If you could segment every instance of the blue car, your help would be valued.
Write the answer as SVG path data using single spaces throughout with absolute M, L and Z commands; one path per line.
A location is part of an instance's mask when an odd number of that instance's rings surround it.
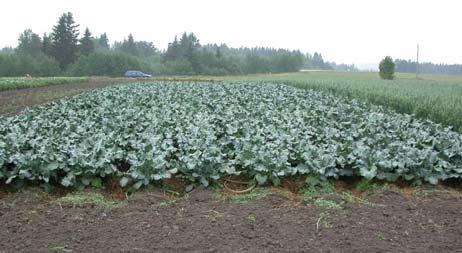
M 140 71 L 127 71 L 124 76 L 127 78 L 148 78 L 152 77 L 152 75 L 146 74 Z

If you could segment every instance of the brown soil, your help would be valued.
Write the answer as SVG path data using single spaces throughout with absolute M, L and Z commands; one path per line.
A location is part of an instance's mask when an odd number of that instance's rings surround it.
M 124 81 L 119 80 L 115 80 L 113 81 L 105 81 L 85 83 L 55 85 L 43 87 L 13 90 L 4 91 L 0 92 L 0 115 L 9 116 L 15 115 L 27 108 L 63 98 L 63 97 L 76 95 L 86 90 L 107 87 Z
M 181 198 L 174 198 L 157 190 L 136 193 L 130 196 L 125 207 L 106 209 L 88 205 L 81 207 L 61 206 L 54 201 L 55 197 L 36 189 L 10 194 L 4 194 L 0 200 L 0 251 L 11 252 L 145 252 L 462 252 L 462 200 L 460 192 L 448 191 L 439 187 L 423 191 L 410 197 L 402 195 L 401 191 L 395 189 L 369 196 L 363 204 L 351 202 L 343 203 L 341 209 L 328 209 L 294 200 L 281 189 L 274 189 L 266 196 L 243 203 L 224 198 L 214 191 L 198 189 Z

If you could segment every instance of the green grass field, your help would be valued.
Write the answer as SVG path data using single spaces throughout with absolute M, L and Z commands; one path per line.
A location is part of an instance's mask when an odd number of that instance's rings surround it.
M 258 81 L 270 81 L 283 82 L 301 88 L 307 88 L 342 96 L 350 98 L 364 100 L 393 109 L 398 112 L 403 113 L 415 114 L 418 118 L 426 118 L 446 126 L 453 126 L 455 131 L 462 132 L 462 76 L 455 76 L 421 75 L 418 79 L 412 74 L 398 74 L 395 80 L 389 81 L 381 80 L 377 73 L 312 72 L 300 72 L 301 73 L 253 75 L 248 76 L 228 77 L 224 79 L 231 80 Z

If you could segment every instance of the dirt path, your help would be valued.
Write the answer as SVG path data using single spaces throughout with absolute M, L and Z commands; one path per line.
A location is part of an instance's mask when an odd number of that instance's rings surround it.
M 123 82 L 119 80 L 112 81 L 84 83 L 55 85 L 43 87 L 13 90 L 4 91 L 0 92 L 0 115 L 9 116 L 17 114 L 26 108 L 56 100 L 68 96 L 72 96 L 80 93 L 86 90 L 107 87 Z
M 392 190 L 370 196 L 365 203 L 343 203 L 341 209 L 329 209 L 292 200 L 285 194 L 273 192 L 247 202 L 224 199 L 214 191 L 197 189 L 183 199 L 169 199 L 158 191 L 137 193 L 130 197 L 126 206 L 112 209 L 98 208 L 90 204 L 79 207 L 59 205 L 48 195 L 38 190 L 4 196 L 0 201 L 0 251 L 11 252 L 214 252 L 462 252 L 462 198 L 443 191 L 433 191 L 410 198 Z

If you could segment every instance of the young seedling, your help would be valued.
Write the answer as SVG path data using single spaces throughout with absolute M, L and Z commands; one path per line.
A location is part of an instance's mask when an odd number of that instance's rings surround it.
M 244 217 L 244 219 L 251 222 L 255 222 L 256 220 L 256 216 L 254 215 L 251 215 Z
M 326 228 L 330 228 L 333 226 L 327 222 L 328 217 L 329 219 L 329 214 L 324 212 L 321 212 L 319 215 L 319 217 L 316 224 L 316 233 L 318 233 L 320 228 L 320 225 L 322 225 L 322 220 L 324 223 L 324 227 Z

